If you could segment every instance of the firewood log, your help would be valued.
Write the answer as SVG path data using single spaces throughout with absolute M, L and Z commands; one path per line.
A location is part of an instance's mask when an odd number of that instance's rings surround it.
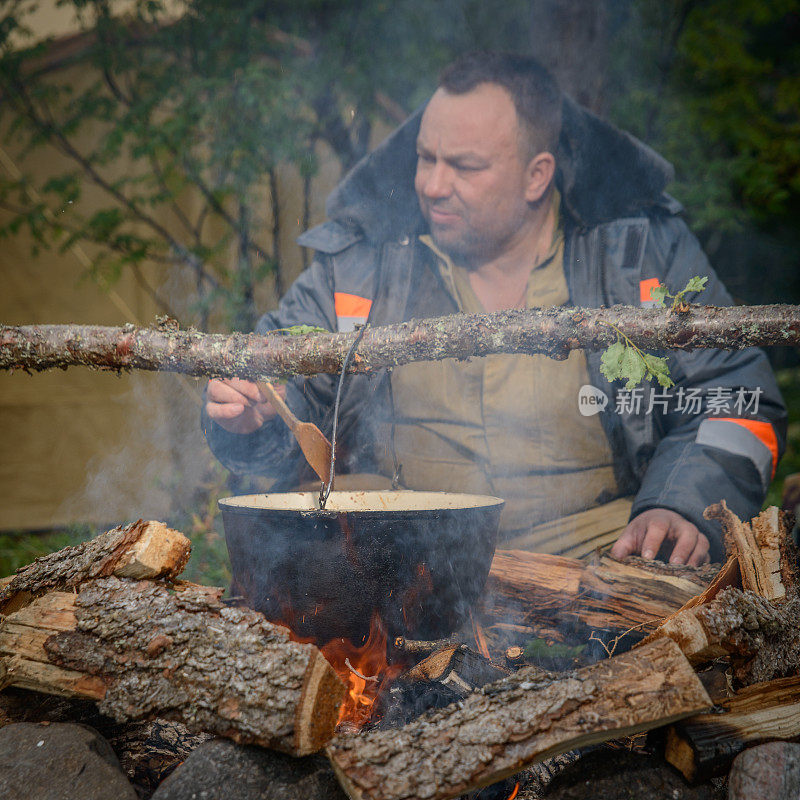
M 768 509 L 748 523 L 743 523 L 722 503 L 706 508 L 706 517 L 720 520 L 725 532 L 725 543 L 731 558 L 725 568 L 707 590 L 664 621 L 642 644 L 666 636 L 677 642 L 691 663 L 696 665 L 724 656 L 733 656 L 735 677 L 743 686 L 796 673 L 800 667 L 800 594 L 798 590 L 797 548 L 793 545 L 783 514 L 775 507 Z M 744 592 L 736 587 L 740 579 Z
M 664 564 L 631 557 L 623 562 L 604 557 L 596 564 L 588 565 L 577 559 L 520 551 L 499 551 L 495 555 L 478 610 L 483 625 L 491 625 L 501 621 L 506 624 L 537 628 L 547 621 L 572 620 L 588 629 L 624 632 L 636 627 L 645 633 L 655 629 L 659 623 L 705 589 L 715 574 L 714 568 L 697 568 Z
M 795 676 L 747 687 L 734 697 L 719 703 L 722 712 L 706 713 L 689 717 L 667 728 L 665 758 L 693 783 L 726 773 L 732 760 L 744 749 L 755 744 L 777 739 L 787 740 L 800 738 L 800 677 Z
M 769 600 L 776 600 L 798 594 L 798 552 L 791 538 L 784 514 L 775 506 L 768 508 L 748 523 L 742 521 L 728 509 L 724 499 L 721 503 L 710 506 L 704 512 L 705 519 L 717 519 L 723 527 L 725 544 L 729 555 L 736 555 L 740 565 L 742 588 L 752 591 Z
M 351 800 L 408 800 L 415 798 L 444 800 L 500 780 L 515 773 L 528 764 L 574 748 L 657 727 L 710 707 L 710 700 L 690 665 L 672 642 L 660 641 L 635 654 L 628 653 L 567 674 L 552 682 L 536 680 L 527 669 L 489 685 L 455 705 L 428 713 L 399 730 L 374 731 L 351 738 L 335 738 L 326 751 L 341 783 Z
M 191 551 L 191 542 L 181 533 L 169 528 L 161 522 L 140 520 L 126 526 L 116 528 L 78 545 L 66 548 L 39 558 L 22 568 L 6 583 L 0 583 L 0 613 L 8 614 L 22 607 L 34 597 L 51 590 L 66 591 L 89 579 L 114 575 L 136 579 L 175 578 L 185 567 Z
M 330 665 L 314 646 L 291 641 L 287 629 L 266 622 L 262 615 L 251 610 L 224 606 L 206 587 L 183 586 L 178 592 L 151 581 L 136 582 L 110 577 L 83 583 L 78 594 L 50 592 L 0 622 L 0 686 L 9 685 L 47 693 L 95 699 L 100 712 L 120 722 L 159 717 L 184 722 L 192 731 L 204 731 L 298 755 L 316 752 L 332 735 L 345 689 Z
M 729 586 L 709 603 L 686 609 L 665 622 L 646 642 L 665 637 L 673 639 L 692 664 L 697 665 L 724 656 L 735 656 L 734 676 L 743 685 L 766 681 L 796 673 L 800 667 L 800 599 L 769 601 L 750 591 L 742 591 Z

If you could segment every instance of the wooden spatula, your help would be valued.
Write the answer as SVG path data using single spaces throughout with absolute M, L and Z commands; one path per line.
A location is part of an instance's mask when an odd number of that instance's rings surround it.
M 287 425 L 297 441 L 308 463 L 323 482 L 329 483 L 331 455 L 332 448 L 331 444 L 317 426 L 311 423 L 299 421 L 289 408 L 271 383 L 264 381 L 258 381 L 257 386 L 265 397 L 273 406 L 278 414 Z

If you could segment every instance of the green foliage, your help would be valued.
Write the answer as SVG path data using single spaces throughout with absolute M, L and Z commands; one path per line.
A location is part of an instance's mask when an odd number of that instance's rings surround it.
M 0 10 L 0 120 L 17 154 L 52 146 L 65 158 L 65 172 L 40 181 L 29 176 L 0 179 L 0 204 L 12 212 L 0 235 L 13 235 L 27 227 L 39 248 L 91 244 L 89 274 L 105 286 L 144 264 L 161 266 L 166 274 L 189 274 L 197 287 L 191 322 L 204 329 L 213 313 L 223 311 L 229 326 L 248 330 L 256 320 L 255 285 L 280 267 L 271 229 L 278 203 L 271 178 L 284 165 L 295 165 L 303 177 L 313 177 L 318 167 L 316 148 L 324 142 L 346 170 L 367 152 L 373 124 L 393 108 L 412 109 L 431 92 L 437 71 L 457 54 L 475 48 L 526 49 L 528 3 L 512 0 L 493 10 L 476 0 L 333 3 L 316 0 L 187 0 L 176 20 L 174 4 L 163 0 L 60 0 L 59 5 L 76 13 L 86 34 L 82 48 L 61 62 L 49 62 L 48 41 L 24 48 L 30 2 L 18 0 Z M 168 297 L 159 299 L 171 316 L 187 316 L 170 308 Z M 101 200 L 84 201 L 89 185 Z
M 800 368 L 795 367 L 778 371 L 776 375 L 779 387 L 785 403 L 790 412 L 790 416 L 787 433 L 787 441 L 785 453 L 779 463 L 764 503 L 764 508 L 774 505 L 781 507 L 783 482 L 787 476 L 800 472 L 800 420 L 797 419 L 796 410 L 800 408 Z
M 626 380 L 625 389 L 630 390 L 644 380 L 656 380 L 661 387 L 668 388 L 674 385 L 666 358 L 642 351 L 618 328 L 610 323 L 606 323 L 617 333 L 616 341 L 602 352 L 600 371 L 609 381 Z M 654 287 L 651 291 L 651 297 L 658 306 L 664 307 L 666 298 L 672 298 L 671 311 L 680 312 L 686 304 L 686 294 L 700 292 L 705 288 L 708 277 L 694 276 L 687 283 L 685 287 L 673 295 L 663 286 Z
M 703 231 L 733 231 L 755 223 L 772 225 L 796 219 L 800 203 L 800 16 L 796 0 L 734 0 L 728 3 L 723 0 L 666 0 L 657 4 L 643 0 L 625 0 L 610 7 L 617 27 L 611 69 L 614 80 L 612 116 L 617 124 L 645 140 L 677 166 L 677 178 L 670 190 L 685 205 L 696 227 Z
M 44 533 L 34 533 L 19 531 L 12 531 L 0 533 L 0 577 L 11 575 L 18 569 L 39 557 L 60 549 L 78 544 L 95 536 L 98 532 L 90 526 L 84 525 L 78 525 L 63 529 Z
M 651 299 L 655 302 L 656 306 L 665 307 L 665 301 L 668 297 L 672 300 L 671 311 L 679 311 L 686 303 L 686 295 L 690 293 L 698 293 L 704 290 L 708 281 L 708 277 L 695 276 L 690 279 L 685 287 L 674 295 L 670 293 L 666 287 L 660 285 L 651 289 Z
M 559 659 L 572 660 L 580 657 L 586 649 L 586 645 L 580 645 L 572 646 L 555 643 L 550 643 L 540 638 L 528 640 L 524 648 L 523 655 L 526 660 L 538 663 L 545 661 Z
M 618 336 L 617 341 L 602 352 L 600 371 L 611 383 L 615 380 L 626 380 L 625 389 L 630 390 L 642 381 L 655 379 L 663 388 L 668 388 L 674 384 L 670 376 L 667 360 L 641 350 L 637 347 L 620 331 L 616 329 Z

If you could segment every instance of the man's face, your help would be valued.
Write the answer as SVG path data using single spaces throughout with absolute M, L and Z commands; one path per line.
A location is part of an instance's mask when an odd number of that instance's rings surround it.
M 421 209 L 436 245 L 464 266 L 477 266 L 480 262 L 501 255 L 514 240 L 531 211 L 525 196 L 527 181 L 516 111 L 510 96 L 501 86 L 485 83 L 462 95 L 449 94 L 442 89 L 437 90 L 424 112 L 417 142 L 418 159 L 415 180 L 415 187 Z

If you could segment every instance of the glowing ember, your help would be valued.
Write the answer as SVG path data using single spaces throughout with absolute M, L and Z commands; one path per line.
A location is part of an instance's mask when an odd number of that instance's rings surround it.
M 519 786 L 520 786 L 519 782 L 517 782 L 511 794 L 510 795 L 507 799 L 508 800 L 513 800 L 517 797 L 519 790 Z
M 470 610 L 470 619 L 472 624 L 475 640 L 477 644 L 479 652 L 487 659 L 491 660 L 490 654 L 482 627 L 472 615 Z
M 339 638 L 329 642 L 320 649 L 322 653 L 349 689 L 341 708 L 338 723 L 348 723 L 359 730 L 370 718 L 374 704 L 382 689 L 403 671 L 403 665 L 399 664 L 389 665 L 387 658 L 387 637 L 385 629 L 377 613 L 373 613 L 368 637 L 363 645 L 357 646 L 348 640 Z

